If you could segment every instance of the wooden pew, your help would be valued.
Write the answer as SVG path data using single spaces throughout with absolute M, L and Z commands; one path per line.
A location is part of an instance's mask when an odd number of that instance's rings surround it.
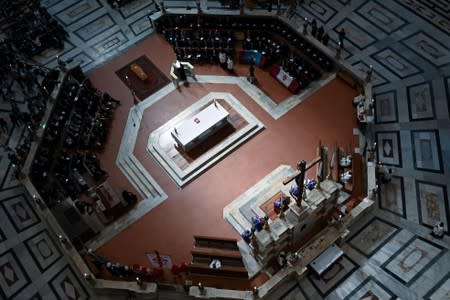
M 232 238 L 221 238 L 206 236 L 195 235 L 194 237 L 195 243 L 193 244 L 197 247 L 215 248 L 222 249 L 227 249 L 234 250 L 238 251 L 237 240 Z
M 248 273 L 244 265 L 241 254 L 237 245 L 237 240 L 229 238 L 221 238 L 206 236 L 199 236 L 197 235 L 193 237 L 195 241 L 194 246 L 191 251 L 192 259 L 190 266 L 190 272 L 193 276 L 193 278 L 209 276 L 242 279 L 248 279 Z M 220 260 L 220 268 L 211 268 L 210 265 L 213 260 Z
M 220 269 L 209 268 L 209 263 L 200 263 L 192 262 L 189 267 L 191 274 L 196 275 L 196 274 L 201 275 L 218 276 L 223 277 L 248 278 L 248 273 L 245 267 L 238 266 L 234 266 L 222 265 Z

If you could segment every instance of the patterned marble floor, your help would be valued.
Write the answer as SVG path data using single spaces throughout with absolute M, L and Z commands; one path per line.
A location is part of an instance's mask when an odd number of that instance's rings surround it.
M 314 18 L 330 32 L 330 48 L 336 48 L 337 30 L 344 27 L 347 33 L 343 54 L 344 62 L 365 72 L 371 64 L 374 69 L 373 82 L 376 101 L 376 124 L 377 151 L 380 162 L 392 168 L 394 176 L 392 183 L 381 186 L 378 207 L 372 215 L 355 225 L 348 240 L 343 246 L 346 256 L 321 279 L 310 276 L 283 288 L 278 294 L 280 299 L 444 299 L 450 296 L 450 240 L 449 236 L 450 212 L 449 194 L 450 150 L 450 5 L 448 1 L 430 0 L 370 0 L 311 0 L 299 7 L 291 21 L 300 31 L 303 17 Z M 10 125 L 8 134 L 1 134 L 0 140 L 0 299 L 87 299 L 91 292 L 62 254 L 64 250 L 55 240 L 57 233 L 46 227 L 33 210 L 30 197 L 26 195 L 13 175 L 14 168 L 7 158 L 5 146 L 14 148 L 21 140 L 25 128 Z M 43 5 L 71 32 L 62 54 L 63 59 L 73 58 L 81 62 L 85 71 L 91 71 L 151 34 L 152 29 L 145 13 L 154 8 L 150 1 L 138 0 L 118 11 L 111 9 L 104 0 L 42 0 Z M 436 240 L 429 235 L 430 228 L 438 219 L 445 223 L 447 233 L 443 240 Z M 49 51 L 35 60 L 50 66 L 55 66 L 55 51 Z M 202 1 L 202 8 L 223 13 L 231 12 L 218 3 Z M 177 9 L 196 5 L 188 1 L 165 1 L 167 7 Z M 3 100 L 0 104 L 0 116 L 6 119 L 11 107 Z M 25 105 L 19 94 L 18 104 L 22 109 Z M 260 9 L 248 13 L 267 13 Z

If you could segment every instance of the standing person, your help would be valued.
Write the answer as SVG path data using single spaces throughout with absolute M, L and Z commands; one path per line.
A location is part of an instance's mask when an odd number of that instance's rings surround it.
M 317 35 L 317 39 L 320 41 L 322 41 L 324 33 L 324 28 L 325 27 L 321 26 L 318 28 Z
M 324 46 L 328 46 L 327 45 L 329 41 L 329 36 L 327 32 L 325 32 L 322 38 L 322 42 Z
M 253 84 L 256 82 L 255 74 L 255 68 L 254 66 L 255 62 L 255 58 L 251 58 L 250 63 L 249 70 L 249 74 L 247 78 L 248 81 Z
M 8 133 L 8 129 L 7 122 L 2 118 L 0 118 L 0 126 L 3 132 Z
M 234 73 L 233 67 L 234 69 L 233 62 L 233 61 L 230 56 L 229 58 L 228 56 L 227 61 L 227 70 L 232 73 L 233 71 Z
M 316 37 L 317 31 L 317 23 L 316 19 L 313 19 L 312 23 L 311 24 L 311 34 L 314 36 L 312 37 Z
M 218 55 L 219 61 L 219 63 L 223 70 L 224 68 L 225 70 L 227 62 L 226 57 L 226 53 L 225 55 L 224 51 L 220 50 Z
M 344 48 L 344 39 L 346 35 L 344 28 L 341 28 L 341 29 L 338 34 L 339 34 L 339 36 L 340 48 Z
M 306 17 L 304 18 L 303 27 L 303 34 L 306 35 L 307 33 L 308 22 L 308 18 Z

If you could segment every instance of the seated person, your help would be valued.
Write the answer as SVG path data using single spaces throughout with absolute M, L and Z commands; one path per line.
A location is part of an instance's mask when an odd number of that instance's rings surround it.
M 439 222 L 434 225 L 433 230 L 431 233 L 432 236 L 438 238 L 438 239 L 442 239 L 444 235 L 445 231 L 444 228 L 444 224 L 443 222 Z
M 220 260 L 216 259 L 213 259 L 210 264 L 209 267 L 213 269 L 219 269 L 221 268 L 221 264 Z
M 137 202 L 137 196 L 131 192 L 124 190 L 122 193 L 123 198 L 129 205 Z
M 352 156 L 350 155 L 349 155 L 342 157 L 340 160 L 340 167 L 350 167 L 352 164 Z
M 345 172 L 340 175 L 340 179 L 341 183 L 351 183 L 352 181 L 352 171 L 349 171 Z

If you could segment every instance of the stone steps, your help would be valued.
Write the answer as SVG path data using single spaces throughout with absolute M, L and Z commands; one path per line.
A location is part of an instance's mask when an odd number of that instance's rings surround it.
M 157 184 L 140 163 L 134 156 L 135 155 L 130 155 L 125 158 L 117 163 L 119 168 L 128 179 L 144 198 L 154 198 L 162 196 L 161 188 Z

